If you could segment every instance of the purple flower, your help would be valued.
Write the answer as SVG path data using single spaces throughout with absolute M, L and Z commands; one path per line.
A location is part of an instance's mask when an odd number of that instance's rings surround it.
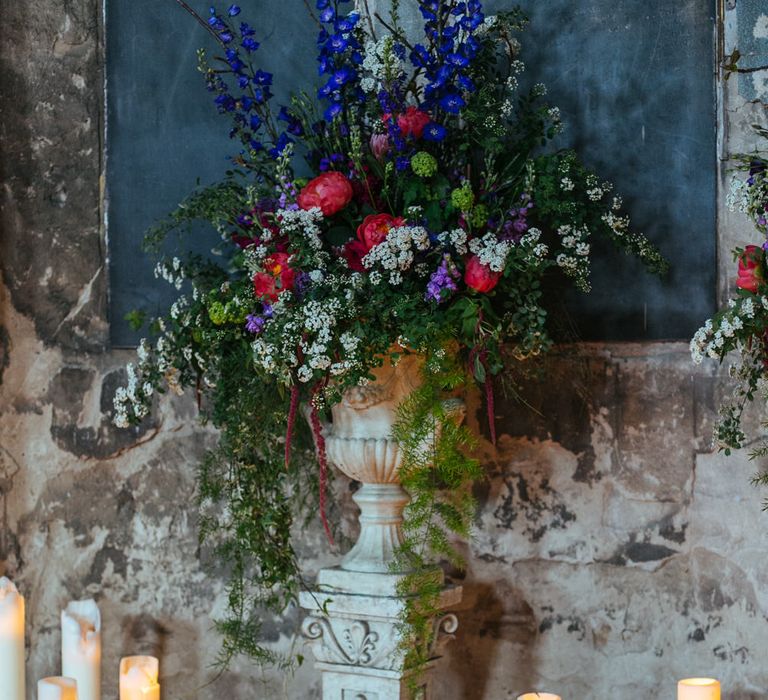
M 265 320 L 263 317 L 250 314 L 246 317 L 246 325 L 245 327 L 247 331 L 253 334 L 258 334 L 262 332 L 265 324 Z
M 456 282 L 461 276 L 456 266 L 452 261 L 450 255 L 445 254 L 440 265 L 437 269 L 430 277 L 425 294 L 425 301 L 434 301 L 439 304 L 450 296 L 454 292 L 458 289 Z
M 265 301 L 262 305 L 262 315 L 251 314 L 247 315 L 245 329 L 252 334 L 260 334 L 264 329 L 267 320 L 273 318 L 273 308 L 271 304 Z
M 312 282 L 309 274 L 303 271 L 299 271 L 296 275 L 294 283 L 294 292 L 300 297 L 304 295 L 312 285 Z M 271 315 L 271 306 L 270 308 L 270 317 Z

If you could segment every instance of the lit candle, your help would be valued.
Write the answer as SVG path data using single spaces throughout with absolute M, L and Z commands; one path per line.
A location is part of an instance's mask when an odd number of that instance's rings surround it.
M 133 656 L 121 658 L 119 678 L 119 700 L 160 700 L 160 686 L 158 682 L 159 670 L 159 662 L 157 658 L 149 656 Z
M 561 700 L 560 696 L 550 693 L 529 692 L 522 695 L 517 698 L 517 700 Z
M 3 576 L 0 580 L 0 694 L 4 700 L 25 700 L 25 685 L 24 604 L 24 600 L 12 582 Z
M 677 700 L 721 700 L 721 691 L 720 684 L 717 680 L 709 678 L 691 678 L 678 681 L 678 689 Z
M 62 675 L 76 680 L 78 700 L 101 700 L 101 622 L 99 610 L 94 600 L 72 601 L 61 614 L 61 629 Z
M 77 683 L 74 679 L 61 676 L 44 678 L 38 681 L 38 700 L 78 700 Z

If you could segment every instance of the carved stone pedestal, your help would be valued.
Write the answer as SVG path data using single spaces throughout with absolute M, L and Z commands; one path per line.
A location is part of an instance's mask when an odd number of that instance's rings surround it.
M 419 680 L 418 691 L 415 697 L 409 690 L 409 670 L 403 667 L 403 655 L 399 647 L 398 624 L 405 600 L 396 595 L 395 588 L 400 577 L 392 574 L 352 572 L 336 567 L 320 571 L 317 590 L 301 593 L 300 605 L 308 611 L 301 630 L 311 645 L 316 661 L 315 667 L 322 673 L 322 700 L 425 700 L 430 697 L 429 688 L 430 671 L 434 661 L 427 666 Z M 435 619 L 436 633 L 434 660 L 439 657 L 441 643 L 451 638 L 458 625 L 457 617 L 450 613 Z M 441 595 L 440 608 L 450 608 L 461 600 L 461 587 L 447 587 Z M 359 592 L 344 590 L 353 587 Z
M 403 510 L 410 498 L 399 482 L 399 471 L 402 461 L 399 445 L 391 437 L 399 403 L 420 383 L 422 358 L 411 354 L 403 357 L 396 367 L 388 362 L 373 372 L 377 381 L 347 391 L 341 401 L 332 407 L 333 422 L 323 426 L 328 460 L 344 473 L 363 484 L 353 498 L 361 510 L 359 540 L 338 566 L 320 571 L 315 590 L 301 593 L 300 605 L 309 612 L 303 624 L 303 634 L 311 643 L 318 669 L 323 677 L 323 700 L 411 700 L 408 681 L 410 671 L 404 667 L 404 655 L 399 647 L 399 626 L 405 602 L 396 590 L 404 575 L 391 572 L 393 559 L 402 541 Z M 450 637 L 459 624 L 455 615 L 447 614 L 435 619 L 435 644 L 433 655 L 438 656 L 440 639 Z M 437 607 L 441 611 L 461 601 L 461 587 L 445 587 Z M 429 666 L 419 679 L 418 700 L 429 699 Z M 458 421 L 463 415 L 463 403 L 452 399 L 450 406 Z

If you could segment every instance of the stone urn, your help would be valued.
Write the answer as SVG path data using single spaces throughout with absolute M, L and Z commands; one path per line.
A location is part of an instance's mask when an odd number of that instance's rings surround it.
M 332 422 L 322 425 L 328 461 L 361 485 L 353 497 L 360 510 L 360 536 L 338 566 L 322 569 L 318 574 L 316 588 L 300 593 L 300 603 L 308 612 L 301 630 L 312 646 L 317 668 L 323 673 L 323 700 L 401 700 L 412 697 L 406 680 L 413 671 L 404 667 L 404 654 L 399 642 L 399 624 L 408 598 L 399 587 L 407 572 L 397 571 L 393 565 L 397 549 L 403 540 L 403 512 L 410 498 L 399 482 L 402 453 L 392 434 L 399 404 L 420 384 L 424 358 L 415 354 L 403 354 L 395 366 L 387 356 L 383 365 L 372 371 L 376 381 L 349 390 L 331 410 Z M 438 657 L 440 643 L 450 638 L 458 623 L 454 614 L 441 614 L 435 617 L 435 641 L 432 661 L 420 676 L 418 698 L 429 698 L 429 670 Z M 437 611 L 455 605 L 461 600 L 461 587 L 445 586 L 436 605 Z M 457 419 L 463 418 L 464 406 L 461 400 L 449 399 L 448 408 Z M 443 581 L 439 568 L 435 573 Z
M 400 484 L 399 473 L 402 457 L 399 445 L 390 437 L 397 418 L 397 407 L 420 383 L 423 358 L 417 355 L 403 355 L 394 368 L 388 357 L 383 366 L 374 370 L 375 382 L 348 390 L 331 410 L 333 422 L 325 427 L 327 432 L 326 445 L 328 461 L 349 477 L 363 484 L 352 497 L 360 509 L 360 535 L 355 545 L 342 559 L 340 567 L 347 571 L 375 573 L 390 573 L 396 549 L 402 542 L 403 511 L 410 498 Z

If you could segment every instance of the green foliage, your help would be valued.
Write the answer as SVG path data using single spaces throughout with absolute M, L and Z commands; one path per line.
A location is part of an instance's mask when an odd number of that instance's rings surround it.
M 392 570 L 407 573 L 400 584 L 399 593 L 407 597 L 400 626 L 401 644 L 407 668 L 421 669 L 427 663 L 434 640 L 434 622 L 442 589 L 439 562 L 445 560 L 458 567 L 463 565 L 462 557 L 452 544 L 452 536 L 468 538 L 474 506 L 470 485 L 483 475 L 479 463 L 468 455 L 475 443 L 473 435 L 461 422 L 462 415 L 455 401 L 445 398 L 467 386 L 468 375 L 453 353 L 444 348 L 427 354 L 423 372 L 423 382 L 400 406 L 393 434 L 402 451 L 401 483 L 413 497 L 406 509 L 404 529 L 405 539 L 397 554 Z
M 146 321 L 146 312 L 142 310 L 133 310 L 125 314 L 124 318 L 129 324 L 129 326 L 132 330 L 137 331 L 141 329 Z

